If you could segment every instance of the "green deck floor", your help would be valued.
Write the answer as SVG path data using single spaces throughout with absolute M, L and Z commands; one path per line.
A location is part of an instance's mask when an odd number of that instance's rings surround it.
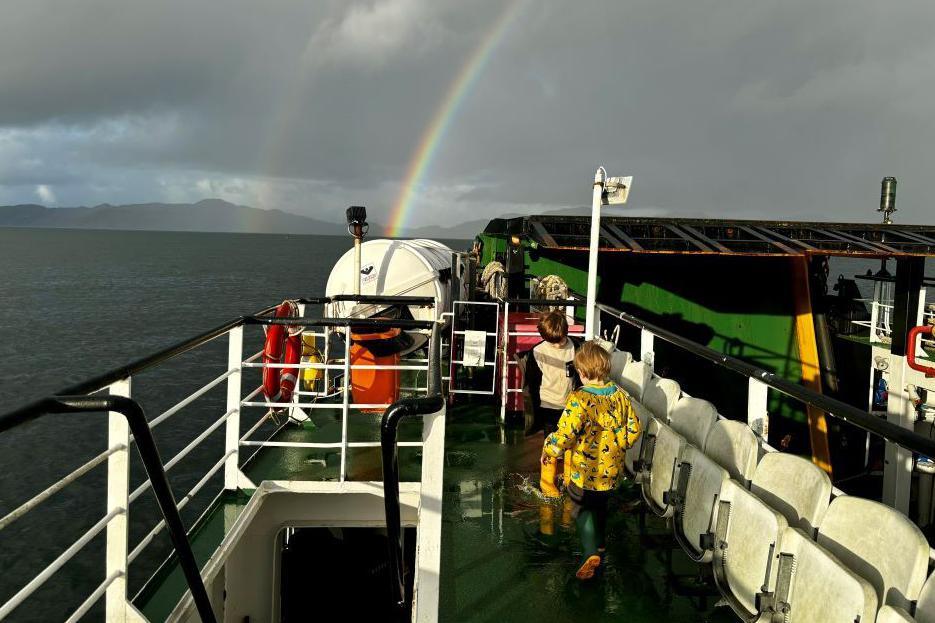
M 505 430 L 497 424 L 492 409 L 454 408 L 448 416 L 443 520 L 440 622 L 512 622 L 625 621 L 716 622 L 737 620 L 727 608 L 714 609 L 718 596 L 710 583 L 699 581 L 699 566 L 689 560 L 675 544 L 663 521 L 648 517 L 646 535 L 640 536 L 638 511 L 624 512 L 638 496 L 633 488 L 622 489 L 612 502 L 613 513 L 608 524 L 608 553 L 605 574 L 585 584 L 573 577 L 579 555 L 573 528 L 562 526 L 563 507 L 544 504 L 527 483 L 537 481 L 542 434 L 526 438 L 519 430 Z M 540 518 L 553 514 L 553 536 L 541 534 Z
M 649 517 L 645 534 L 640 534 L 638 511 L 623 511 L 637 496 L 634 489 L 623 489 L 612 504 L 615 511 L 610 519 L 606 573 L 586 585 L 574 579 L 577 543 L 571 528 L 562 526 L 563 507 L 543 504 L 528 483 L 536 481 L 542 434 L 527 438 L 520 431 L 498 425 L 495 409 L 489 406 L 459 405 L 448 412 L 447 423 L 443 520 L 440 622 L 580 621 L 643 621 L 700 622 L 737 621 L 727 608 L 713 609 L 718 597 L 710 582 L 699 581 L 699 568 L 678 549 L 662 521 Z M 265 479 L 336 480 L 341 459 L 337 452 L 289 448 L 264 448 L 244 470 L 256 484 Z M 192 534 L 196 557 L 204 565 L 249 497 L 245 495 L 223 497 Z M 151 621 L 164 621 L 186 587 L 179 570 L 169 565 L 136 604 Z M 314 427 L 289 426 L 274 436 L 277 441 L 339 441 L 341 427 L 332 414 L 317 412 Z M 349 451 L 347 470 L 350 480 L 381 479 L 378 448 L 366 448 Z M 379 414 L 353 414 L 348 435 L 352 441 L 377 440 Z M 402 480 L 418 480 L 421 456 L 417 448 L 400 448 Z M 406 422 L 400 439 L 419 439 L 419 422 Z M 540 533 L 540 518 L 552 511 L 554 534 Z

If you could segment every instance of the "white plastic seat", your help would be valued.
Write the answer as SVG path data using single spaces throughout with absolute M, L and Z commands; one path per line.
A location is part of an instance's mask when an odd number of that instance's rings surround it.
M 669 425 L 690 443 L 700 449 L 704 448 L 705 441 L 711 428 L 717 421 L 717 411 L 713 404 L 705 400 L 689 397 L 683 397 L 674 404 L 669 413 Z
M 677 463 L 684 439 L 672 429 L 657 418 L 650 418 L 644 437 L 641 450 L 641 458 L 642 466 L 640 478 L 642 496 L 651 512 L 662 517 L 670 517 L 673 511 L 668 495 L 673 486 Z
M 788 524 L 784 516 L 767 505 L 736 481 L 728 479 L 723 482 L 718 503 L 713 559 L 713 567 L 715 582 L 736 614 L 743 619 L 749 619 L 757 615 L 757 595 L 764 590 L 771 592 L 775 590 L 778 553 L 781 546 L 781 539 Z
M 729 472 L 730 476 L 745 486 L 749 486 L 757 467 L 759 452 L 759 443 L 756 436 L 746 423 L 742 422 L 722 419 L 714 423 L 706 439 L 704 447 L 705 454 Z
M 656 417 L 668 422 L 671 411 L 680 398 L 681 392 L 680 387 L 676 381 L 667 378 L 653 377 L 645 387 L 643 394 L 642 402 Z
M 761 458 L 756 468 L 751 485 L 752 492 L 773 508 L 783 514 L 791 526 L 800 528 L 812 536 L 815 529 L 822 520 L 829 505 L 832 487 L 831 480 L 825 472 L 808 460 L 794 455 L 778 452 L 769 452 Z
M 623 369 L 619 380 L 614 380 L 618 385 L 627 392 L 630 397 L 638 401 L 642 401 L 644 390 L 652 375 L 652 370 L 646 363 L 631 360 Z
M 876 591 L 879 604 L 895 606 L 909 611 L 911 602 L 919 598 L 926 577 L 929 558 L 929 545 L 921 530 L 903 514 L 883 504 L 854 496 L 840 496 L 832 501 L 819 527 L 818 542 L 852 570 L 870 582 Z
M 784 618 L 779 619 L 787 623 L 853 623 L 857 620 L 868 623 L 875 620 L 877 609 L 877 595 L 869 582 L 849 569 L 831 554 L 798 529 L 787 527 L 781 537 L 775 584 L 776 588 L 772 598 L 764 600 L 772 611 L 786 612 Z
M 935 572 L 925 581 L 918 597 L 914 616 L 916 621 L 920 623 L 935 623 Z
M 711 542 L 707 536 L 714 532 L 715 513 L 722 484 L 730 478 L 728 472 L 704 454 L 703 451 L 691 444 L 685 443 L 681 448 L 675 491 L 670 494 L 674 514 L 673 529 L 676 539 L 690 557 L 697 562 L 708 562 L 711 558 Z
M 888 605 L 884 605 L 880 610 L 877 616 L 877 623 L 903 623 L 907 622 L 928 623 L 935 623 L 935 572 L 925 582 L 916 603 L 914 616 L 910 616 L 908 612 L 902 608 Z
M 628 351 L 614 350 L 611 354 L 611 366 L 610 379 L 614 382 L 620 385 L 624 368 L 632 362 L 632 356 Z
M 891 606 L 883 606 L 877 613 L 876 623 L 913 623 L 917 620 L 911 616 L 903 609 Z
M 639 420 L 641 429 L 643 432 L 637 439 L 634 445 L 626 451 L 624 464 L 625 470 L 630 476 L 637 476 L 637 463 L 641 453 L 643 441 L 651 418 L 651 413 L 642 404 L 635 400 L 631 400 L 631 404 Z

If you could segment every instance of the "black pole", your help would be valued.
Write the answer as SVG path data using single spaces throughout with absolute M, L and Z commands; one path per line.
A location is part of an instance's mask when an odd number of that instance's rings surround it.
M 897 258 L 892 326 L 892 341 L 890 349 L 891 354 L 895 356 L 905 356 L 907 349 L 907 338 L 909 330 L 915 326 L 919 307 L 920 290 L 922 286 L 925 267 L 925 257 L 920 257 Z
M 406 594 L 404 581 L 405 575 L 404 561 L 402 553 L 402 532 L 400 514 L 397 434 L 400 421 L 405 417 L 426 415 L 439 412 L 444 406 L 444 399 L 441 393 L 440 340 L 441 329 L 436 325 L 433 329 L 429 345 L 428 361 L 429 375 L 427 381 L 428 396 L 423 398 L 412 398 L 400 400 L 389 406 L 384 413 L 381 422 L 381 447 L 384 487 L 384 497 L 387 533 L 387 542 L 391 592 L 398 620 L 407 620 L 410 612 L 411 598 Z
M 935 451 L 935 440 L 916 433 L 833 398 L 812 391 L 771 372 L 683 337 L 675 333 L 639 319 L 627 313 L 599 303 L 598 309 L 634 327 L 648 330 L 657 337 L 684 350 L 744 376 L 755 379 L 784 394 L 821 410 L 833 417 L 840 419 L 912 451 L 929 456 Z
M 135 400 L 120 396 L 82 396 L 56 396 L 45 399 L 40 407 L 31 411 L 22 411 L 0 419 L 0 432 L 48 413 L 118 412 L 125 416 L 135 439 L 136 445 L 150 481 L 177 556 L 200 617 L 203 623 L 216 623 L 216 618 L 191 547 L 149 425 L 142 407 Z

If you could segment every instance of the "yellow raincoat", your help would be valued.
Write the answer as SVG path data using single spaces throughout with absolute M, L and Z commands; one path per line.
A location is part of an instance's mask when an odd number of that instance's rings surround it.
M 621 476 L 625 450 L 633 446 L 641 433 L 639 420 L 630 402 L 629 396 L 612 382 L 600 384 L 591 384 L 574 391 L 570 396 L 558 425 L 558 429 L 546 439 L 542 452 L 554 459 L 560 457 L 566 449 L 571 449 L 571 481 L 583 490 L 608 491 L 616 488 Z

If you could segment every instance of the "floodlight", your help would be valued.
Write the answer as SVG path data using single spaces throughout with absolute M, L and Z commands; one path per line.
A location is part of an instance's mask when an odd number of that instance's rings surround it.
M 602 200 L 604 205 L 614 205 L 626 203 L 632 182 L 632 176 L 624 177 L 609 177 L 604 184 L 604 190 Z

